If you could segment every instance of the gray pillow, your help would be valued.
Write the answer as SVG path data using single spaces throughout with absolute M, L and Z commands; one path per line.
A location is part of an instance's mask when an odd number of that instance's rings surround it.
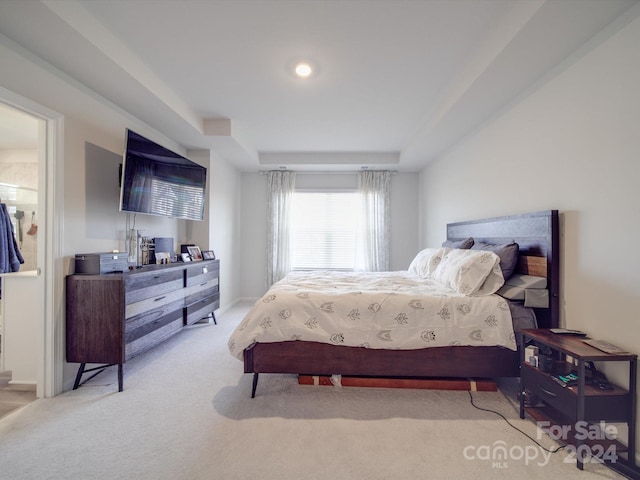
M 455 241 L 451 240 L 447 240 L 442 243 L 442 247 L 456 248 L 463 249 L 470 249 L 474 244 L 474 240 L 472 237 L 462 240 Z
M 517 265 L 519 252 L 519 246 L 515 241 L 508 244 L 490 244 L 482 242 L 477 242 L 470 248 L 473 250 L 481 250 L 494 252 L 500 259 L 500 265 L 505 281 L 513 274 Z

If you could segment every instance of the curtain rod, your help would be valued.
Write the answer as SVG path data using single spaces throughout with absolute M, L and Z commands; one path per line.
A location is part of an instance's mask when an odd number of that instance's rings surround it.
M 397 174 L 398 172 L 394 170 L 377 170 L 371 169 L 355 171 L 315 171 L 293 170 L 288 170 L 275 169 L 271 170 L 262 170 L 258 172 L 262 175 L 268 174 L 271 171 L 285 171 L 294 172 L 298 174 L 321 175 L 351 174 L 355 175 L 366 171 L 387 171 L 393 175 Z

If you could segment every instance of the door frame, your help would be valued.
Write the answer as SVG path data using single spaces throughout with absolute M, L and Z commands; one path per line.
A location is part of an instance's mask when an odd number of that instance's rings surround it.
M 36 392 L 37 397 L 52 397 L 63 391 L 64 339 L 64 307 L 63 264 L 64 258 L 62 254 L 64 201 L 63 174 L 64 116 L 44 106 L 0 86 L 0 102 L 45 121 L 39 133 L 39 180 L 38 185 L 39 205 L 43 205 L 44 219 L 41 215 L 39 219 L 38 234 L 42 233 L 44 248 L 38 248 L 37 275 L 43 275 L 44 284 L 39 301 L 42 314 L 38 326 L 37 340 L 38 360 Z

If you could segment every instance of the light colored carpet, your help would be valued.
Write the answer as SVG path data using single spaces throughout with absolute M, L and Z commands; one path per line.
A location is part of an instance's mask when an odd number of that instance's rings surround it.
M 589 463 L 581 473 L 562 450 L 546 461 L 538 447 L 495 415 L 473 408 L 467 392 L 445 391 L 300 386 L 292 375 L 262 375 L 255 400 L 250 398 L 251 376 L 242 374 L 242 364 L 228 353 L 225 342 L 248 308 L 242 304 L 218 316 L 218 324 L 189 328 L 161 346 L 125 364 L 125 391 L 118 394 L 115 371 L 105 372 L 81 388 L 50 399 L 40 399 L 0 420 L 0 479 L 13 479 L 305 479 L 546 478 L 590 479 L 621 478 L 602 465 Z M 537 430 L 532 422 L 519 419 L 513 399 L 501 392 L 480 392 L 472 394 L 476 405 L 499 411 L 535 438 Z M 500 461 L 484 459 L 501 445 L 507 448 L 507 458 Z M 543 436 L 541 442 L 548 447 L 555 447 L 555 443 Z M 520 457 L 527 452 L 531 459 Z

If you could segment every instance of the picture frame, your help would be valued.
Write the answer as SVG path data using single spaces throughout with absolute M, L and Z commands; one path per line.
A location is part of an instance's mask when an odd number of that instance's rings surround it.
M 183 253 L 188 253 L 188 247 L 195 246 L 195 244 L 181 244 L 181 248 L 180 252 Z
M 191 261 L 191 257 L 189 253 L 181 253 L 181 260 L 184 262 L 189 262 Z
M 215 260 L 215 254 L 213 250 L 204 250 L 206 251 L 202 251 L 202 256 L 204 260 Z
M 199 247 L 197 246 L 188 246 L 188 251 L 192 261 L 199 261 L 203 259 L 201 251 Z

